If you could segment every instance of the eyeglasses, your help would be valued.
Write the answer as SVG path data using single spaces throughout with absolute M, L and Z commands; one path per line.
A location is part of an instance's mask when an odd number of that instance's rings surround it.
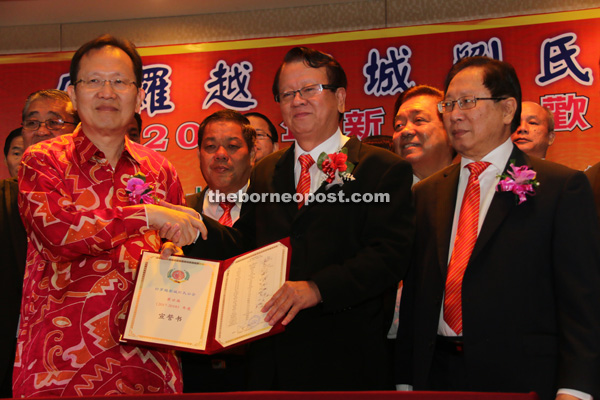
M 453 111 L 455 103 L 458 104 L 459 109 L 464 110 L 475 108 L 478 100 L 489 100 L 498 101 L 508 99 L 505 97 L 501 98 L 497 97 L 484 98 L 472 96 L 465 96 L 453 101 L 441 101 L 437 104 L 439 113 L 448 113 Z
M 27 120 L 23 121 L 22 125 L 24 129 L 31 130 L 35 130 L 39 129 L 42 124 L 49 130 L 53 131 L 57 131 L 62 129 L 65 124 L 78 125 L 75 123 L 63 121 L 62 119 L 49 119 L 45 121 L 31 120 Z
M 291 102 L 295 97 L 298 92 L 301 98 L 306 99 L 312 98 L 320 93 L 325 89 L 334 91 L 338 88 L 335 86 L 323 84 L 312 84 L 297 90 L 288 91 L 279 93 L 280 94 L 275 95 L 275 101 L 283 104 Z
M 102 88 L 108 82 L 114 91 L 123 92 L 127 90 L 131 84 L 137 87 L 137 83 L 133 81 L 122 79 L 116 79 L 112 80 L 108 79 L 101 79 L 93 78 L 88 80 L 80 79 L 74 83 L 74 86 L 81 84 L 88 89 L 97 90 Z
M 273 139 L 268 135 L 264 133 L 258 133 L 257 131 L 257 139 L 260 140 L 268 140 L 272 141 Z

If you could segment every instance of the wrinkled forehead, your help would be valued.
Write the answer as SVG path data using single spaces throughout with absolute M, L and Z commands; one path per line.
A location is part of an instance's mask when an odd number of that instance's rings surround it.
M 438 114 L 437 103 L 443 99 L 436 96 L 430 95 L 419 95 L 417 96 L 413 96 L 409 98 L 401 104 L 397 114 L 399 114 L 402 112 L 414 112 L 425 111 L 432 114 Z
M 72 120 L 73 118 L 70 113 L 72 110 L 72 104 L 57 99 L 41 97 L 31 102 L 24 114 L 26 118 L 34 117 L 45 118 L 59 118 L 68 121 Z

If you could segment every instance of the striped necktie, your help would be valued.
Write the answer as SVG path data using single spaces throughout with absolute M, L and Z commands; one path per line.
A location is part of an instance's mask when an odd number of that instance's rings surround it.
M 478 235 L 480 196 L 480 189 L 478 177 L 491 163 L 479 161 L 465 165 L 470 170 L 470 174 L 464 195 L 459 216 L 457 231 L 448 270 L 445 288 L 444 311 L 444 320 L 457 335 L 462 335 L 462 283 L 463 277 Z
M 315 162 L 309 153 L 307 153 L 300 156 L 299 160 L 301 167 L 301 171 L 300 176 L 296 190 L 296 193 L 303 195 L 301 199 L 298 203 L 298 210 L 304 205 L 305 201 L 305 196 L 309 193 L 311 184 L 311 179 L 309 169 Z

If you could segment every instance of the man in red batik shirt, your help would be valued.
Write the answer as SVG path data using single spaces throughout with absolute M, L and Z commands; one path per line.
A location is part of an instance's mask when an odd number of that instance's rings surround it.
M 161 243 L 159 232 L 179 245 L 188 244 L 195 240 L 198 230 L 205 232 L 201 221 L 187 213 L 173 210 L 153 204 L 140 204 L 128 196 L 126 186 L 133 175 L 143 173 L 156 198 L 176 204 L 183 203 L 183 192 L 174 167 L 160 155 L 126 139 L 126 126 L 143 101 L 141 58 L 131 43 L 105 35 L 83 45 L 74 55 L 71 65 L 71 85 L 67 90 L 82 122 L 74 133 L 30 146 L 24 156 L 19 181 L 20 193 L 19 204 L 29 240 L 13 385 L 14 397 L 166 393 L 182 392 L 182 384 L 178 358 L 173 351 L 144 348 L 119 343 L 132 293 L 139 258 L 143 251 L 159 251 Z

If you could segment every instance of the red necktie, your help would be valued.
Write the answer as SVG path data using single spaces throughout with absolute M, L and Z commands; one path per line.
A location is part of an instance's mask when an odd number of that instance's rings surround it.
M 231 202 L 222 202 L 218 205 L 224 210 L 223 215 L 219 218 L 218 222 L 223 225 L 226 226 L 230 227 L 234 224 L 233 223 L 231 215 L 231 210 L 235 205 L 235 203 Z
M 478 232 L 480 197 L 480 189 L 478 177 L 491 163 L 479 161 L 465 165 L 470 171 L 468 182 L 464 195 L 459 216 L 457 231 L 448 270 L 445 288 L 444 311 L 444 320 L 457 335 L 462 335 L 462 282 L 464 274 L 477 238 Z
M 296 190 L 295 192 L 303 195 L 302 199 L 298 203 L 298 210 L 304 205 L 305 199 L 305 195 L 309 193 L 311 184 L 311 179 L 309 169 L 315 162 L 310 154 L 304 154 L 299 157 L 299 161 L 301 166 L 301 171 L 300 176 Z

